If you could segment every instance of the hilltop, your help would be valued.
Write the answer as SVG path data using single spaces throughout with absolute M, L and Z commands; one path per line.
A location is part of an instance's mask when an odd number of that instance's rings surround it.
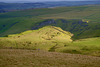
M 15 48 L 19 48 L 34 49 L 43 49 L 50 50 L 51 47 L 56 46 L 54 45 L 61 47 L 59 46 L 64 46 L 63 42 L 64 43 L 68 43 L 72 42 L 72 41 L 71 37 L 74 35 L 69 32 L 64 31 L 60 28 L 52 26 L 47 26 L 45 27 L 44 27 L 38 30 L 34 30 L 26 31 L 22 33 L 18 34 L 8 35 L 8 37 L 0 38 L 0 44 L 1 48 L 10 48 L 8 47 Z

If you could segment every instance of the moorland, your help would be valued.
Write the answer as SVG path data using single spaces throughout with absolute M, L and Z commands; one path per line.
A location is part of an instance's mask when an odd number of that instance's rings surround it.
M 31 66 L 38 67 L 64 67 L 68 66 L 75 67 L 99 67 L 100 62 L 100 5 L 98 4 L 94 5 L 90 5 L 78 6 L 62 7 L 44 8 L 31 9 L 19 10 L 7 12 L 0 13 L 0 66 L 3 67 L 12 67 L 16 66 L 25 67 L 33 67 Z

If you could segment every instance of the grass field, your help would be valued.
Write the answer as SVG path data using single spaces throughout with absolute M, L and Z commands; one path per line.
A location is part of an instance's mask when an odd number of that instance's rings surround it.
M 25 50 L 17 49 L 0 49 L 0 67 L 100 67 L 100 57 L 96 57 L 90 56 L 81 55 L 77 54 L 78 55 L 73 54 L 61 53 L 54 52 L 50 52 L 38 50 L 29 50 L 23 49 Z

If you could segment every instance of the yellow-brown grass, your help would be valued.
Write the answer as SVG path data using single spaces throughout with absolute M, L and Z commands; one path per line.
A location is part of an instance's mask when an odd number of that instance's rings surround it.
M 38 50 L 29 50 L 13 49 L 0 49 L 0 67 L 100 67 L 100 57 L 96 57 L 83 55 L 75 54 L 77 55 L 73 54 L 61 53 L 53 52 L 49 52 Z

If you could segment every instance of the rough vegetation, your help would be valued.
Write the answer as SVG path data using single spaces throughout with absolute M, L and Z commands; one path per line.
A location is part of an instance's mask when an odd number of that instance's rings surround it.
M 0 67 L 100 67 L 100 58 L 98 57 L 89 56 L 81 55 L 69 54 L 65 53 L 67 54 L 64 53 L 50 52 L 38 50 L 29 50 L 13 49 L 0 49 Z

